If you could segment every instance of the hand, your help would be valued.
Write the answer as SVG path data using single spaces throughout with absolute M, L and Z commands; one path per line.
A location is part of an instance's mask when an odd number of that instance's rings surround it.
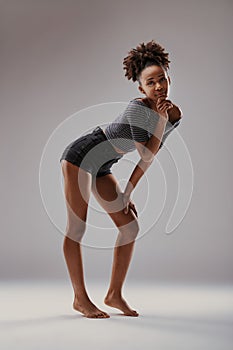
M 169 119 L 169 117 L 167 111 L 172 108 L 173 108 L 173 105 L 171 101 L 166 99 L 166 97 L 165 95 L 163 96 L 158 97 L 156 104 L 156 109 L 157 107 L 158 113 L 159 115 L 167 120 Z
M 125 193 L 123 193 L 123 206 L 124 210 L 123 208 L 125 214 L 127 214 L 130 208 L 131 208 L 137 217 L 138 217 L 137 211 L 134 204 L 130 198 L 130 195 L 129 195 Z

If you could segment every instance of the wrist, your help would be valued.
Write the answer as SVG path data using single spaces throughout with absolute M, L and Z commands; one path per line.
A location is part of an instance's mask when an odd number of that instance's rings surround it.
M 127 185 L 124 191 L 124 194 L 128 196 L 130 196 L 134 188 L 133 184 L 129 181 L 128 181 Z
M 162 124 L 166 123 L 165 124 L 168 122 L 169 118 L 168 113 L 165 117 L 164 113 L 163 115 L 161 114 L 159 114 L 159 122 Z

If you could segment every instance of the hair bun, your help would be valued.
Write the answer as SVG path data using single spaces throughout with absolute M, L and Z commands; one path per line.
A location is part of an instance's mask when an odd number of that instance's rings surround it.
M 138 78 L 141 72 L 145 67 L 148 61 L 157 65 L 163 66 L 166 70 L 169 69 L 169 65 L 170 61 L 168 58 L 169 55 L 161 45 L 157 43 L 152 39 L 151 41 L 145 44 L 144 42 L 136 46 L 136 48 L 132 48 L 128 53 L 128 54 L 123 60 L 123 68 L 126 72 L 124 73 L 128 80 L 132 79 L 134 83 Z

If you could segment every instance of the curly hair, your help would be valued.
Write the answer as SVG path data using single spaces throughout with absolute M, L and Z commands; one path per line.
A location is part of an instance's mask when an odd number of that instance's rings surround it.
M 125 75 L 129 81 L 131 78 L 133 82 L 138 81 L 141 86 L 140 75 L 143 69 L 151 65 L 156 65 L 161 66 L 167 71 L 169 68 L 169 63 L 171 62 L 168 58 L 168 53 L 164 52 L 164 48 L 153 40 L 145 44 L 144 42 L 133 48 L 129 51 L 127 56 L 123 59 L 123 69 L 126 70 Z

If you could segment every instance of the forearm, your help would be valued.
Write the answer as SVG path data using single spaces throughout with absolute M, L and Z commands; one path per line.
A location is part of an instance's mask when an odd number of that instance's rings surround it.
M 140 179 L 149 167 L 153 161 L 154 159 L 155 154 L 158 152 L 165 129 L 167 121 L 167 119 L 166 118 L 160 117 L 157 123 L 153 133 L 152 135 L 143 148 L 143 157 L 141 158 L 136 166 L 133 171 L 129 179 L 124 192 L 125 194 L 130 195 L 132 191 L 133 191 L 137 184 Z
M 140 159 L 133 171 L 129 179 L 124 192 L 125 194 L 130 195 L 132 191 L 133 191 L 137 184 L 140 179 L 149 167 L 153 161 L 153 158 L 150 162 L 148 161 L 146 162 L 141 159 Z
M 129 179 L 124 192 L 129 195 L 130 195 L 133 190 L 136 186 L 138 182 L 145 172 L 149 167 L 153 161 L 154 157 L 157 153 L 159 149 L 162 140 L 166 125 L 168 120 L 166 118 L 160 117 L 152 136 L 147 142 L 144 147 L 144 156 L 147 150 L 147 161 L 140 159 L 138 163 L 134 169 Z M 181 111 L 176 105 L 174 108 L 174 114 L 171 113 L 169 116 L 169 121 L 173 122 L 173 123 L 181 118 Z
M 143 150 L 144 154 L 144 160 L 140 159 L 138 163 L 134 169 L 129 179 L 124 192 L 129 195 L 130 195 L 133 190 L 136 186 L 138 182 L 145 172 L 149 167 L 153 161 L 154 157 L 157 153 L 159 149 L 162 140 L 166 125 L 168 120 L 165 118 L 160 116 L 159 120 L 151 137 L 144 146 Z M 182 111 L 178 107 L 174 105 L 174 108 L 168 110 L 169 114 L 169 121 L 173 123 L 181 118 Z
M 152 160 L 153 162 L 154 157 L 158 151 L 163 137 L 167 122 L 167 119 L 163 117 L 160 117 L 157 123 L 152 135 L 149 139 L 145 144 L 143 148 L 143 157 L 142 155 L 143 161 L 151 163 Z

